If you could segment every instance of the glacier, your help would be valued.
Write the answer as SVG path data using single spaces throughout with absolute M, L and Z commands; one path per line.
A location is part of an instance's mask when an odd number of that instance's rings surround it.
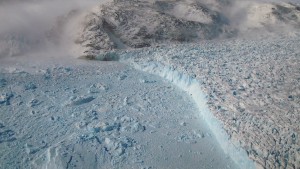
M 140 65 L 133 63 L 132 64 L 136 69 L 144 71 L 153 74 L 161 76 L 163 78 L 168 80 L 178 87 L 183 90 L 188 94 L 191 95 L 194 101 L 198 105 L 199 112 L 215 136 L 217 141 L 220 145 L 225 153 L 229 155 L 236 163 L 240 168 L 249 169 L 255 169 L 254 161 L 250 160 L 245 150 L 242 149 L 238 143 L 232 143 L 230 140 L 228 134 L 224 130 L 219 120 L 215 118 L 208 108 L 207 103 L 206 95 L 202 92 L 202 88 L 199 82 L 194 78 L 190 76 L 175 70 L 171 67 L 165 66 L 161 64 L 153 62 L 145 63 Z

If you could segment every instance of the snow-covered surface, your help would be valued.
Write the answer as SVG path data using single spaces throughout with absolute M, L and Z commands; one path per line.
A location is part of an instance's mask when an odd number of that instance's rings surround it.
M 254 168 L 254 163 L 248 157 L 246 153 L 239 145 L 235 145 L 231 143 L 227 134 L 223 129 L 222 125 L 221 125 L 219 120 L 215 118 L 208 108 L 207 101 L 203 92 L 201 86 L 197 80 L 193 77 L 186 75 L 175 70 L 171 67 L 164 66 L 158 63 L 153 62 L 147 63 L 147 62 L 141 65 L 133 64 L 136 69 L 150 73 L 158 75 L 170 81 L 179 87 L 183 90 L 187 92 L 187 94 L 191 95 L 198 107 L 200 113 L 204 120 L 212 131 L 216 138 L 218 142 L 221 146 L 224 152 L 227 154 L 238 164 L 239 168 Z
M 17 59 L 13 65 L 1 64 L 0 80 L 1 84 L 0 117 L 0 169 L 21 168 L 115 168 L 226 168 L 230 169 L 239 167 L 223 151 L 210 129 L 200 115 L 196 105 L 191 97 L 174 85 L 157 76 L 144 73 L 117 62 L 100 62 L 80 60 L 75 63 L 60 63 L 44 65 L 40 62 L 39 65 L 21 61 Z
M 167 168 L 252 168 L 255 161 L 257 168 L 300 168 L 299 129 L 300 56 L 299 45 L 300 11 L 299 2 L 288 3 L 274 0 L 255 1 L 215 0 L 186 0 L 182 1 L 164 0 L 158 1 L 142 0 L 68 1 L 25 1 L 16 0 L 0 2 L 0 150 L 0 168 Z M 94 59 L 110 62 L 90 61 L 75 59 L 76 57 Z M 143 48 L 138 51 L 132 48 Z
M 227 142 L 222 141 L 226 138 L 221 133 L 224 128 L 230 138 L 230 141 L 237 146 L 241 146 L 247 152 L 248 156 L 256 162 L 257 167 L 273 168 L 280 167 L 299 168 L 300 164 L 299 137 L 300 129 L 299 122 L 300 118 L 299 109 L 300 75 L 299 38 L 279 38 L 275 39 L 261 39 L 260 41 L 240 40 L 214 41 L 191 45 L 171 46 L 156 48 L 136 50 L 132 50 L 106 55 L 107 57 L 118 55 L 118 58 L 123 62 L 137 66 L 139 69 L 160 75 L 172 81 L 193 95 L 194 100 L 197 102 L 198 98 L 193 94 L 203 97 L 200 91 L 201 89 L 193 90 L 193 85 L 197 81 L 201 86 L 206 97 L 210 111 L 201 111 L 204 115 L 205 119 L 220 142 L 225 151 L 229 153 L 233 159 L 237 160 L 244 156 L 236 156 L 228 150 Z M 220 121 L 222 127 L 215 125 L 215 121 L 211 117 L 210 113 Z

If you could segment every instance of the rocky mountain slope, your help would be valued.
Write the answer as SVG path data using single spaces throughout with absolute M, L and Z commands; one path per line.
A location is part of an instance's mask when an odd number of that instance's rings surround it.
M 89 13 L 83 17 L 82 22 L 75 41 L 82 49 L 81 54 L 87 56 L 94 56 L 103 51 L 114 49 L 153 47 L 162 44 L 194 42 L 198 42 L 202 40 L 221 39 L 236 37 L 248 37 L 266 35 L 270 36 L 276 34 L 284 35 L 288 34 L 294 36 L 298 34 L 300 26 L 300 7 L 291 3 L 278 3 L 246 1 L 240 1 L 218 0 L 206 2 L 198 1 L 194 0 L 190 1 L 175 1 L 171 0 L 155 1 L 146 1 L 132 0 L 128 1 L 116 0 L 110 3 L 96 7 Z
M 101 52 L 114 49 L 140 48 L 164 44 L 195 43 L 203 40 L 220 39 L 224 39 L 236 37 L 253 37 L 281 35 L 298 36 L 300 24 L 300 6 L 296 3 L 269 1 L 258 1 L 212 0 L 208 1 L 198 0 L 186 0 L 182 1 L 170 0 L 157 0 L 153 1 L 143 0 L 106 0 L 100 2 L 89 0 L 87 4 L 77 1 L 73 3 L 65 3 L 73 5 L 60 5 L 60 8 L 56 8 L 45 1 L 25 3 L 14 9 L 9 8 L 9 3 L 4 1 L 1 10 L 4 14 L 0 16 L 0 20 L 4 29 L 0 29 L 0 57 L 9 56 L 15 56 L 26 52 L 50 47 L 53 51 L 60 47 L 61 50 L 70 49 L 71 55 L 90 56 L 94 56 Z M 34 20 L 26 20 L 31 17 L 32 10 L 34 15 Z M 68 14 L 63 13 L 59 10 L 70 10 Z M 46 15 L 48 18 L 40 18 L 41 15 Z M 36 3 L 34 9 L 30 6 Z M 36 29 L 31 28 L 34 24 Z

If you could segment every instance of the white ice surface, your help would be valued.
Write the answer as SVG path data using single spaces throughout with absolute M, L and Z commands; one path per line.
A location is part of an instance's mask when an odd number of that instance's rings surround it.
M 53 14 L 52 9 L 58 7 L 52 4 L 51 8 L 47 5 L 37 8 L 34 14 L 31 9 L 28 15 L 21 15 L 24 10 L 17 10 L 19 6 L 3 10 L 5 14 L 0 16 L 1 24 L 1 43 L 0 52 L 3 57 L 21 55 L 22 59 L 18 58 L 0 58 L 0 168 L 101 168 L 235 168 L 253 168 L 253 163 L 248 158 L 245 152 L 228 141 L 228 137 L 220 124 L 213 116 L 206 106 L 206 100 L 199 84 L 192 76 L 176 71 L 167 64 L 163 65 L 153 62 L 149 62 L 149 58 L 143 59 L 139 63 L 134 61 L 134 57 L 127 55 L 125 62 L 132 64 L 138 69 L 163 77 L 164 79 L 137 71 L 119 63 L 113 62 L 97 63 L 69 60 L 69 56 L 62 59 L 58 54 L 65 55 L 65 49 L 70 47 L 73 35 L 77 33 L 74 28 L 81 16 L 68 18 L 70 13 L 66 14 L 72 7 L 60 10 Z M 253 15 L 240 24 L 249 27 L 263 27 L 266 23 L 273 26 L 271 20 L 264 17 L 271 14 L 272 5 L 263 6 L 259 4 Z M 195 21 L 199 18 L 195 18 L 190 14 L 204 15 L 199 11 L 195 11 L 180 4 L 176 9 L 187 10 L 174 14 L 179 18 Z M 58 48 L 48 46 L 45 34 L 49 32 L 54 25 L 54 34 L 62 38 Z M 59 15 L 63 21 L 70 22 L 67 26 L 54 23 Z M 188 60 L 188 64 L 182 66 L 191 68 L 199 65 Z M 201 18 L 203 23 L 210 23 L 209 18 Z M 269 9 L 266 14 L 259 9 Z M 114 42 L 119 37 L 110 36 Z M 213 53 L 208 53 L 209 57 L 215 57 Z M 29 18 L 26 22 L 18 22 L 18 18 L 23 21 Z M 176 60 L 176 53 L 170 53 Z M 187 93 L 181 92 L 174 84 Z M 33 49 L 35 57 L 30 56 Z M 143 52 L 133 53 L 140 56 Z M 163 80 L 170 80 L 173 85 Z M 163 49 L 164 53 L 168 53 L 167 49 Z M 29 57 L 22 56 L 25 52 Z M 34 24 L 37 29 L 32 29 Z M 294 10 L 298 17 L 298 11 Z M 238 165 L 233 164 L 234 160 Z M 186 95 L 191 94 L 191 98 Z
M 20 61 L 19 58 L 9 62 L 1 62 L 0 77 L 1 82 L 0 89 L 1 98 L 0 103 L 0 169 L 21 168 L 88 168 L 204 168 L 238 168 L 231 158 L 224 153 L 213 133 L 200 115 L 197 106 L 191 97 L 174 85 L 158 76 L 144 73 L 117 62 L 90 62 L 81 60 L 67 63 L 56 63 L 60 60 L 47 61 L 44 63 L 32 64 L 30 59 Z
M 249 159 L 247 153 L 243 149 L 238 146 L 231 143 L 227 134 L 224 130 L 219 120 L 215 118 L 208 108 L 207 104 L 207 100 L 205 95 L 202 91 L 200 83 L 194 78 L 182 73 L 175 70 L 170 67 L 161 65 L 163 64 L 153 62 L 145 63 L 140 65 L 133 62 L 134 67 L 140 70 L 160 76 L 172 82 L 172 83 L 191 95 L 194 101 L 197 105 L 200 113 L 204 120 L 212 131 L 221 147 L 224 151 L 227 154 L 233 159 L 240 168 L 255 168 L 253 161 Z

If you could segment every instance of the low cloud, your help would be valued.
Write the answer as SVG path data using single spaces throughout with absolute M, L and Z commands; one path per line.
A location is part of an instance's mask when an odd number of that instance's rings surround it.
M 18 0 L 10 1 L 0 1 L 0 57 L 21 55 L 30 51 L 36 51 L 42 48 L 49 47 L 49 42 L 47 40 L 50 31 L 57 23 L 57 19 L 67 14 L 73 10 L 84 10 L 100 2 L 93 0 L 87 0 L 83 1 L 77 0 L 60 0 L 40 1 L 30 0 L 24 1 Z

